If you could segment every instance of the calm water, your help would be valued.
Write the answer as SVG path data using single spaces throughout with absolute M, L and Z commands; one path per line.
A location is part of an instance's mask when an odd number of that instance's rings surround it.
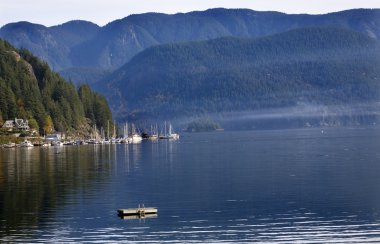
M 0 149 L 0 242 L 149 242 L 257 242 L 346 243 L 380 242 L 380 128 L 357 129 L 325 129 L 322 134 L 320 129 L 301 130 L 259 131 L 183 134 L 179 141 L 144 142 L 138 145 L 70 146 L 58 148 Z M 120 219 L 115 212 L 120 208 L 136 207 L 139 203 L 158 208 L 158 217 L 141 219 Z

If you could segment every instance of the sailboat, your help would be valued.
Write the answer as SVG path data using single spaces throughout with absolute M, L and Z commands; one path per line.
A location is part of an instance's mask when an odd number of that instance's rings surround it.
M 162 126 L 160 132 L 159 139 L 170 139 L 168 138 L 167 129 L 167 124 L 165 120 L 164 125 L 164 132 L 162 132 Z
M 136 129 L 134 124 L 132 124 L 131 142 L 132 143 L 139 143 L 143 140 L 142 139 L 141 135 L 136 132 Z
M 128 123 L 126 122 L 123 128 L 123 137 L 121 141 L 123 143 L 132 143 L 132 139 L 133 138 L 129 137 L 129 132 Z
M 113 134 L 111 139 L 111 143 L 118 143 L 117 135 L 116 130 L 116 121 L 114 121 L 113 128 Z
M 179 134 L 175 133 L 171 124 L 170 122 L 169 124 L 169 129 L 168 138 L 174 140 L 178 140 L 179 138 Z
M 168 123 L 169 129 L 168 133 L 167 130 L 167 123 L 165 120 L 164 127 L 164 134 L 160 133 L 162 134 L 158 137 L 161 139 L 167 139 L 178 140 L 179 138 L 179 134 L 175 133 L 172 126 L 170 122 Z
M 150 134 L 147 135 L 146 139 L 151 140 L 157 140 L 158 138 L 158 133 L 157 124 L 156 126 L 152 126 L 151 124 L 151 129 Z
M 96 125 L 95 123 L 93 130 L 91 139 L 87 140 L 86 143 L 89 144 L 100 144 L 100 141 L 98 139 L 98 134 Z

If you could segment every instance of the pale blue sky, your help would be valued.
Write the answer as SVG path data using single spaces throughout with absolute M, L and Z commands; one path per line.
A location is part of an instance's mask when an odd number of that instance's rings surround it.
M 87 20 L 102 26 L 116 19 L 120 19 L 129 15 L 148 12 L 159 12 L 171 14 L 181 12 L 188 12 L 196 10 L 204 10 L 217 7 L 232 8 L 247 8 L 260 11 L 273 10 L 288 13 L 301 13 L 316 14 L 332 12 L 355 8 L 380 8 L 380 0 L 309 0 L 305 1 L 289 0 L 188 0 L 186 1 L 176 0 L 75 0 L 0 0 L 0 26 L 13 22 L 24 21 L 41 24 L 48 26 L 60 24 L 75 19 Z

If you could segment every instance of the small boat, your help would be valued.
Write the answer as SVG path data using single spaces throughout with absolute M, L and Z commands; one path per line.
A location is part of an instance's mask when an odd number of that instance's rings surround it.
M 67 146 L 72 145 L 76 145 L 75 141 L 66 141 L 62 143 L 64 144 L 63 145 Z
M 87 142 L 83 140 L 78 140 L 74 143 L 77 145 L 87 145 Z
M 125 143 L 128 144 L 132 143 L 132 138 L 130 137 L 126 137 L 122 139 L 121 143 Z
M 94 139 L 90 139 L 85 142 L 88 144 L 100 144 L 100 142 L 98 140 Z
M 60 141 L 52 141 L 51 144 L 53 146 L 63 146 L 63 143 Z
M 132 134 L 131 137 L 131 143 L 140 143 L 142 140 L 142 138 L 139 134 L 135 133 L 137 134 Z
M 112 144 L 118 144 L 122 143 L 122 138 L 112 138 L 111 141 Z
M 148 140 L 157 140 L 159 138 L 158 135 L 149 135 L 145 138 Z
M 15 148 L 16 146 L 16 144 L 11 142 L 9 143 L 7 143 L 2 146 L 5 148 Z
M 34 146 L 30 141 L 26 140 L 23 141 L 23 142 L 19 144 L 21 148 L 22 147 L 34 147 Z

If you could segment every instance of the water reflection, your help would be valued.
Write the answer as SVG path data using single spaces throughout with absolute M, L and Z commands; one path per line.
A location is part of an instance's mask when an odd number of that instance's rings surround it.
M 25 228 L 38 228 L 39 225 L 43 225 L 45 221 L 53 219 L 53 216 L 57 207 L 69 203 L 71 196 L 84 189 L 89 192 L 96 191 L 99 186 L 92 184 L 96 181 L 103 181 L 110 176 L 109 171 L 110 165 L 110 161 L 114 160 L 113 157 L 106 148 L 96 147 L 62 147 L 40 148 L 19 148 L 11 150 L 5 149 L 0 149 L 0 203 L 1 207 L 0 214 L 1 223 L 0 236 L 19 234 L 24 233 Z
M 267 131 L 210 133 L 185 135 L 178 141 L 145 142 L 134 145 L 94 145 L 53 148 L 34 148 L 30 150 L 0 150 L 0 241 L 7 242 L 158 242 L 189 243 L 221 242 L 346 243 L 380 242 L 380 164 L 380 130 L 326 130 L 323 134 L 318 130 Z M 116 215 L 116 209 L 136 207 L 139 203 L 159 208 L 159 218 L 140 219 L 133 221 L 121 221 Z
M 125 220 L 137 220 L 135 219 L 143 220 L 151 218 L 157 218 L 158 216 L 158 214 L 147 214 L 145 215 L 118 215 L 119 218 Z

